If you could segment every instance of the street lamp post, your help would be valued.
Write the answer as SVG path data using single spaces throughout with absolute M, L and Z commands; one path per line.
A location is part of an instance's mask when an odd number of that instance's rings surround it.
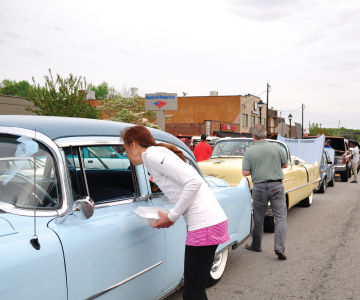
M 262 108 L 264 104 L 264 103 L 260 98 L 260 102 L 259 100 L 258 104 L 260 115 L 260 125 L 261 123 L 261 114 Z
M 292 117 L 291 112 L 288 117 L 290 122 L 290 133 L 289 137 L 291 138 L 291 123 L 293 116 Z

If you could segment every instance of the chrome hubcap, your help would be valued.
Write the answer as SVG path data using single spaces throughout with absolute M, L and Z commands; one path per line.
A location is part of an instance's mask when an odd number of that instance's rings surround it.
M 223 256 L 223 253 L 219 253 L 219 254 L 215 256 L 213 264 L 211 270 L 211 272 L 215 272 L 220 268 Z

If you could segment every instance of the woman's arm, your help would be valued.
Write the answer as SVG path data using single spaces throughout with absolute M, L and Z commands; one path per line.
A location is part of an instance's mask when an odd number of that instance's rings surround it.
M 170 210 L 168 217 L 172 222 L 176 222 L 184 213 L 191 205 L 195 200 L 197 194 L 200 188 L 203 183 L 203 181 L 199 174 L 189 165 L 183 161 L 179 158 L 175 157 L 165 153 L 156 153 L 156 155 L 153 153 L 148 153 L 147 157 L 147 161 L 149 165 L 161 174 L 178 182 L 183 188 L 179 192 L 181 195 L 174 208 Z M 167 192 L 163 190 L 165 193 Z

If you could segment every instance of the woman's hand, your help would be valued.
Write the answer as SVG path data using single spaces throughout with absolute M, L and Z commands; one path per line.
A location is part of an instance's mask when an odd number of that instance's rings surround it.
M 158 215 L 160 216 L 160 220 L 156 223 L 151 226 L 154 228 L 159 228 L 157 229 L 164 228 L 168 228 L 174 224 L 174 222 L 173 222 L 168 218 L 168 214 L 160 211 L 158 211 Z

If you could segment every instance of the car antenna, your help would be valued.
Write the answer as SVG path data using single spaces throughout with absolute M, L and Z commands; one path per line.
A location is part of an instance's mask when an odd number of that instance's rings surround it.
M 36 234 L 36 153 L 34 156 L 34 235 L 32 239 L 30 241 L 31 245 L 37 250 L 40 250 L 40 246 L 39 242 L 38 237 Z M 35 141 L 36 139 L 36 124 L 35 126 Z

